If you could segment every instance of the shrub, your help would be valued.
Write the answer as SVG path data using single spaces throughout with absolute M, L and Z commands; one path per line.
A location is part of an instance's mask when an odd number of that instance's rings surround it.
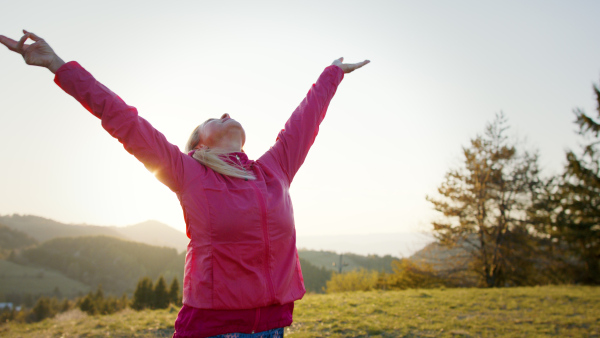
M 331 279 L 326 284 L 326 292 L 329 293 L 352 291 L 365 291 L 377 289 L 379 272 L 362 269 L 355 270 L 340 274 L 341 273 L 333 273 Z
M 405 259 L 393 262 L 392 267 L 394 272 L 387 281 L 390 288 L 395 289 L 424 288 L 433 288 L 445 286 L 449 284 L 443 277 L 441 277 L 431 265 L 426 263 L 418 263 L 414 262 L 409 259 Z

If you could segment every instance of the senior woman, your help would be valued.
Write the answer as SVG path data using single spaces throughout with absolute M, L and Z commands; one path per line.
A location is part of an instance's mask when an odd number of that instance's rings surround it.
M 296 235 L 289 187 L 313 143 L 330 101 L 345 74 L 364 66 L 368 61 L 346 65 L 341 58 L 325 69 L 286 123 L 272 147 L 256 160 L 250 160 L 242 150 L 245 140 L 245 132 L 240 123 L 227 114 L 209 119 L 194 129 L 187 143 L 185 154 L 172 144 L 118 96 L 97 81 L 76 62 L 65 63 L 44 40 L 32 33 L 23 30 L 24 34 L 19 42 L 0 35 L 0 43 L 23 56 L 27 64 L 45 67 L 55 74 L 55 82 L 101 121 L 102 126 L 176 194 L 182 206 L 189 243 L 186 256 L 183 287 L 183 305 L 176 320 L 174 337 L 282 337 L 284 327 L 291 325 L 294 301 L 301 299 L 305 292 L 296 246 Z M 32 44 L 24 44 L 29 39 L 33 40 Z

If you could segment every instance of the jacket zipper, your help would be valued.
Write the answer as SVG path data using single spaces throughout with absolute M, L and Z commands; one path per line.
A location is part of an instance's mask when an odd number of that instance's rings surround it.
M 265 242 L 265 249 L 264 270 L 268 283 L 271 300 L 275 300 L 275 294 L 272 279 L 270 272 L 269 266 L 270 250 L 270 242 L 268 232 L 267 217 L 266 208 L 266 204 L 263 196 L 259 189 L 253 181 L 250 182 L 257 196 L 261 210 L 261 227 L 263 231 L 263 238 Z M 238 155 L 235 156 L 245 173 L 246 169 L 242 163 Z M 247 181 L 249 179 L 244 179 Z
M 260 308 L 256 308 L 255 313 L 255 320 L 253 325 L 252 332 L 250 333 L 254 334 L 256 331 L 258 327 L 258 325 L 260 318 Z
M 267 222 L 266 205 L 262 194 L 256 185 L 253 181 L 249 181 L 253 188 L 258 198 L 261 210 L 261 224 L 263 232 L 263 236 L 265 243 L 265 253 L 264 268 L 265 274 L 267 278 L 269 290 L 270 292 L 271 300 L 275 300 L 275 294 L 272 280 L 269 268 L 270 246 L 270 242 L 268 233 Z
M 242 164 L 240 159 L 238 155 L 235 155 L 236 158 L 239 164 L 242 168 L 245 174 L 246 173 L 247 175 L 247 171 L 243 164 Z M 248 178 L 245 178 L 245 181 L 248 181 Z

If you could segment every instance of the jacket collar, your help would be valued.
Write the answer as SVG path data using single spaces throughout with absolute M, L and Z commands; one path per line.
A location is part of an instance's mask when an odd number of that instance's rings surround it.
M 248 158 L 247 154 L 243 152 L 232 152 L 230 153 L 224 154 L 220 156 L 221 158 L 227 162 L 245 165 L 250 163 L 251 162 Z M 195 150 L 191 150 L 188 154 L 189 156 L 193 157 Z

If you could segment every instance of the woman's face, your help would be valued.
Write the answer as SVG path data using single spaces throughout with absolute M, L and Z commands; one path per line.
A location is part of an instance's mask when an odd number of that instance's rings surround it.
M 236 147 L 239 142 L 240 151 L 245 141 L 245 132 L 240 123 L 237 121 L 231 118 L 229 114 L 223 114 L 220 119 L 216 119 L 212 118 L 204 122 L 199 129 L 201 143 L 195 147 L 206 146 L 210 148 L 229 148 L 232 146 Z

